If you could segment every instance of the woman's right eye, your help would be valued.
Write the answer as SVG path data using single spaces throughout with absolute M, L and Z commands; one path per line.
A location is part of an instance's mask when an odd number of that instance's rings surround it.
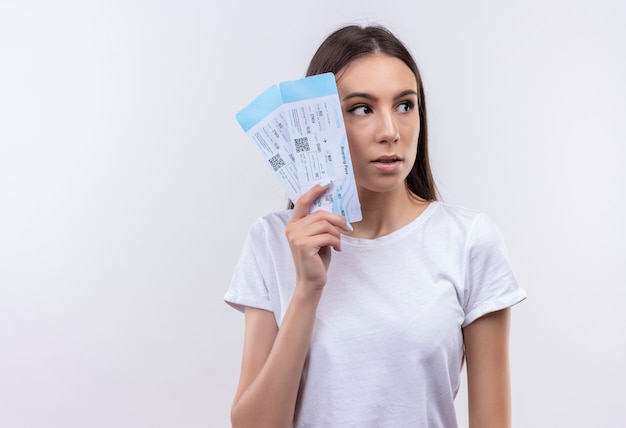
M 356 105 L 349 110 L 350 113 L 354 113 L 358 115 L 365 115 L 371 113 L 371 110 L 369 106 L 365 105 Z

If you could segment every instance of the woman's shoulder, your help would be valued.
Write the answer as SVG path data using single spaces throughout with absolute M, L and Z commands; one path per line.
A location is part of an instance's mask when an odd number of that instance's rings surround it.
M 292 210 L 282 210 L 280 211 L 270 212 L 256 219 L 250 228 L 250 234 L 253 236 L 257 236 L 261 235 L 266 237 L 269 236 L 276 236 L 276 234 L 284 235 L 285 227 L 291 215 Z
M 286 209 L 284 210 L 276 211 L 265 214 L 260 217 L 256 220 L 255 224 L 259 224 L 268 226 L 272 226 L 276 225 L 284 227 L 288 221 L 291 216 L 292 210 L 290 209 Z
M 499 227 L 491 217 L 486 213 L 480 210 L 447 203 L 439 202 L 439 215 L 450 229 L 458 228 L 458 232 L 465 236 L 470 244 L 474 246 L 489 248 L 495 245 L 501 245 L 503 240 Z
M 469 223 L 470 224 L 474 223 L 482 218 L 488 218 L 487 214 L 480 210 L 442 201 L 438 201 L 434 203 L 435 205 L 435 216 L 444 217 L 457 222 Z

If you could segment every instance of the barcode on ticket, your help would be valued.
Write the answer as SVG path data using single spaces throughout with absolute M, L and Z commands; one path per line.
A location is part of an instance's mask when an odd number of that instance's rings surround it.
M 310 148 L 307 137 L 303 137 L 301 138 L 295 138 L 294 141 L 295 145 L 296 153 L 299 153 L 304 151 L 308 151 L 311 149 Z
M 270 164 L 274 171 L 276 171 L 285 166 L 285 163 L 280 154 L 276 154 L 276 155 L 272 157 L 268 160 Z

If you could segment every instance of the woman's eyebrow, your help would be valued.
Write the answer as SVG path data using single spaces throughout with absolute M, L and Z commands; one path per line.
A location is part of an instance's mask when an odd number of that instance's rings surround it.
M 363 92 L 354 92 L 349 94 L 342 98 L 342 103 L 352 98 L 364 98 L 373 101 L 378 101 L 377 97 L 371 94 Z M 418 93 L 412 89 L 408 89 L 401 92 L 393 98 L 396 99 L 402 98 L 408 95 L 413 95 L 418 96 Z
M 413 95 L 418 96 L 418 94 L 415 90 L 409 89 L 410 90 L 406 90 L 399 93 L 395 98 L 396 99 L 404 97 L 408 95 Z
M 352 98 L 363 98 L 368 99 L 373 101 L 377 101 L 379 99 L 378 98 L 368 93 L 360 92 L 355 92 L 349 94 L 342 98 L 342 101 L 346 101 Z

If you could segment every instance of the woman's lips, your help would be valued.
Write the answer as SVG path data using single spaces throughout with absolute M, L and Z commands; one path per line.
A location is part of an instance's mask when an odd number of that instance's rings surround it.
M 382 156 L 371 162 L 379 170 L 385 172 L 393 172 L 401 166 L 402 160 L 400 157 L 393 155 L 389 156 Z

